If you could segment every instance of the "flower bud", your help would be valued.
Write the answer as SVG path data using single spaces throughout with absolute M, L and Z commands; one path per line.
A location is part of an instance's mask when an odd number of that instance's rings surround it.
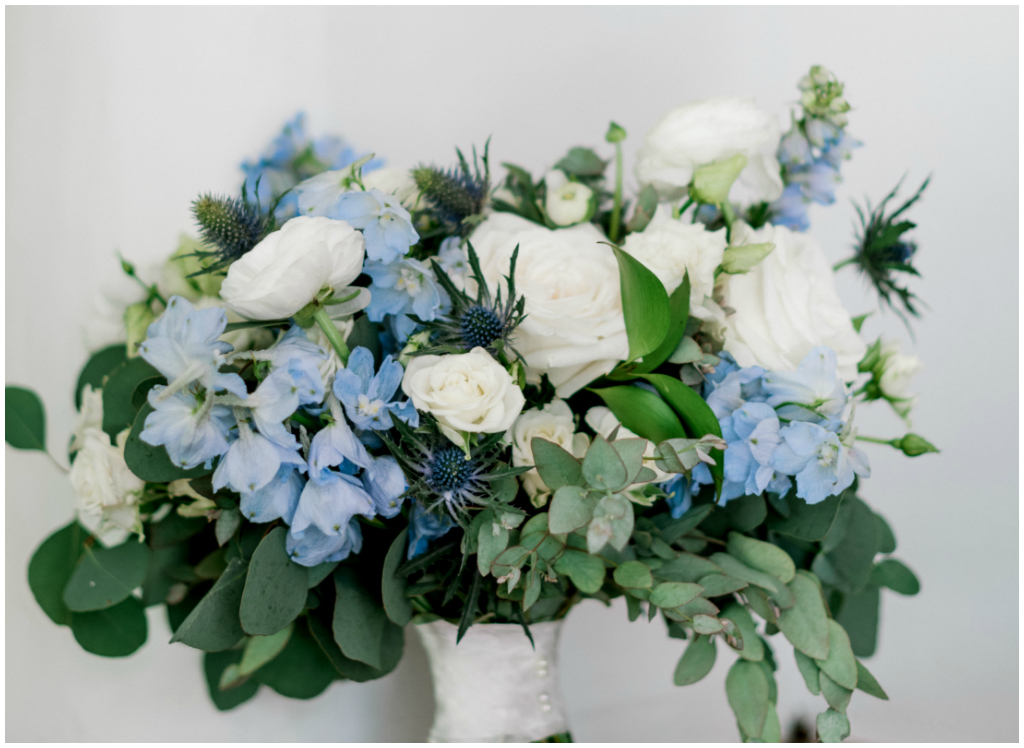
M 619 143 L 625 140 L 627 134 L 625 130 L 619 125 L 613 122 L 611 122 L 605 137 L 606 141 L 610 143 Z
M 148 303 L 144 302 L 139 302 L 129 306 L 125 311 L 124 318 L 127 340 L 127 353 L 130 358 L 138 355 L 138 347 L 147 337 L 147 331 L 150 324 L 154 321 L 155 317 Z
M 751 244 L 739 246 L 729 247 L 723 252 L 722 271 L 728 274 L 743 274 L 748 272 L 768 256 L 775 247 L 775 243 L 767 243 Z
M 545 179 L 547 190 L 545 205 L 546 212 L 553 223 L 559 226 L 568 226 L 586 221 L 592 214 L 593 192 L 586 186 L 580 183 L 568 181 L 563 172 L 556 170 L 548 173 Z
M 748 161 L 745 155 L 738 154 L 729 158 L 702 165 L 695 170 L 693 179 L 689 188 L 689 196 L 699 203 L 720 205 L 726 201 L 733 183 L 747 165 Z
M 908 433 L 901 439 L 895 440 L 891 443 L 897 448 L 904 452 L 907 456 L 913 457 L 932 452 L 940 452 L 937 448 L 918 434 Z

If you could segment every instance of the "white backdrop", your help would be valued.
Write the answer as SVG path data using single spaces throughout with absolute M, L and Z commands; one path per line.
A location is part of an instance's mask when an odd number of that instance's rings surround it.
M 686 100 L 715 95 L 755 95 L 762 106 L 785 117 L 798 80 L 812 63 L 825 63 L 844 80 L 853 109 L 849 131 L 867 144 L 847 163 L 837 205 L 812 211 L 813 230 L 834 261 L 848 253 L 853 213 L 849 198 L 882 197 L 905 172 L 912 186 L 934 171 L 933 187 L 912 215 L 918 222 L 920 293 L 932 306 L 917 328 L 916 348 L 926 363 L 914 427 L 944 451 L 911 461 L 882 447 L 869 448 L 874 472 L 864 494 L 898 531 L 901 557 L 920 573 L 924 591 L 916 598 L 885 597 L 879 652 L 869 665 L 892 697 L 887 704 L 858 693 L 850 708 L 854 738 L 873 740 L 1016 740 L 1018 729 L 1018 112 L 1018 9 L 607 8 L 61 9 L 9 9 L 6 13 L 6 381 L 37 388 L 48 406 L 50 450 L 60 455 L 72 423 L 71 389 L 86 352 L 80 329 L 96 287 L 116 274 L 115 249 L 137 261 L 159 261 L 173 250 L 179 231 L 191 229 L 188 204 L 199 191 L 236 189 L 241 158 L 256 155 L 287 117 L 304 108 L 314 133 L 338 132 L 397 166 L 453 161 L 453 148 L 492 139 L 494 156 L 539 171 L 577 144 L 599 146 L 610 118 L 627 128 L 630 156 L 659 114 Z M 11 740 L 422 740 L 433 704 L 424 654 L 412 637 L 399 670 L 373 684 L 338 683 L 312 702 L 289 701 L 267 691 L 232 713 L 220 714 L 208 703 L 197 651 L 171 645 L 162 612 L 151 609 L 149 642 L 134 657 L 119 661 L 90 656 L 36 607 L 25 581 L 26 562 L 39 540 L 71 517 L 72 488 L 42 455 L 6 449 L 6 739 Z M 699 686 L 674 688 L 671 673 L 684 644 L 667 638 L 662 624 L 627 624 L 624 608 L 590 603 L 573 612 L 565 630 L 563 684 L 577 740 L 735 740 L 735 727 L 724 696 L 724 664 Z M 821 710 L 797 676 L 790 648 L 778 637 L 782 723 Z M 858 414 L 862 434 L 898 435 L 898 421 L 882 405 Z M 851 270 L 840 277 L 841 294 L 855 315 L 876 307 Z M 909 337 L 890 313 L 871 317 L 864 331 Z

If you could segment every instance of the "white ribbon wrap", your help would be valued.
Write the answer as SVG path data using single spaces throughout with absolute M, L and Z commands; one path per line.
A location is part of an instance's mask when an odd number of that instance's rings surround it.
M 557 648 L 563 620 L 529 625 L 537 649 L 533 647 L 519 624 L 478 624 L 471 627 L 460 643 L 456 645 L 457 626 L 441 620 L 415 626 L 425 647 L 431 667 L 436 705 L 434 719 L 428 738 L 428 742 L 528 742 L 568 731 L 564 705 L 558 685 Z

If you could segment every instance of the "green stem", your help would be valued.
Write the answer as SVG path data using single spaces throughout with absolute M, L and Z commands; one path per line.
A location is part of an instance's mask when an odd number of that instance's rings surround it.
M 857 257 L 851 257 L 847 259 L 838 263 L 833 266 L 833 272 L 837 271 L 843 267 L 857 262 Z
M 684 204 L 675 212 L 675 218 L 679 220 L 689 207 L 694 204 L 693 198 L 688 198 Z
M 725 223 L 727 231 L 727 241 L 731 242 L 732 238 L 732 227 L 736 219 L 733 209 L 730 203 L 724 202 L 719 206 L 722 213 L 723 219 Z
M 887 445 L 896 446 L 892 443 L 896 440 L 889 440 L 859 435 L 857 435 L 855 440 Z
M 622 197 L 623 169 L 623 159 L 621 143 L 616 142 L 616 178 L 609 232 L 609 238 L 613 243 L 617 243 L 618 236 L 621 217 Z
M 324 307 L 317 307 L 313 317 L 322 330 L 337 353 L 343 365 L 347 365 L 347 363 L 350 353 L 349 349 Z

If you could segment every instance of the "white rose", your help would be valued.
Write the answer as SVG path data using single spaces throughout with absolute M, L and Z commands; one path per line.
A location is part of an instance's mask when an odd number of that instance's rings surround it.
M 519 414 L 525 402 L 522 392 L 502 365 L 495 361 L 485 349 L 477 347 L 465 354 L 437 356 L 430 355 L 413 358 L 407 366 L 402 383 L 402 390 L 409 396 L 417 410 L 429 413 L 436 418 L 444 433 L 455 443 L 462 444 L 459 432 L 482 433 L 495 433 L 507 431 Z
M 776 117 L 759 110 L 752 99 L 718 98 L 688 103 L 673 110 L 662 117 L 648 133 L 637 155 L 635 174 L 641 186 L 652 184 L 663 200 L 677 200 L 683 197 L 697 167 L 737 155 L 745 156 L 748 162 L 729 192 L 730 202 L 746 205 L 778 199 L 783 189 L 779 165 L 775 156 L 780 140 L 780 130 Z
M 581 458 L 585 455 L 588 441 L 586 435 L 575 433 L 575 426 L 573 414 L 567 403 L 562 400 L 556 399 L 542 407 L 530 409 L 522 413 L 515 421 L 507 436 L 512 445 L 512 458 L 513 466 L 535 465 L 532 449 L 532 440 L 536 437 L 542 438 L 561 447 L 571 454 Z M 543 506 L 546 502 L 550 491 L 535 468 L 520 476 L 524 489 L 536 506 Z
M 586 218 L 590 208 L 590 203 L 593 192 L 585 185 L 575 182 L 570 182 L 561 170 L 553 170 L 545 176 L 546 194 L 545 209 L 551 221 L 560 226 L 568 226 L 581 222 Z
M 79 411 L 73 431 L 73 436 L 69 451 L 73 453 L 85 447 L 87 430 L 102 430 L 103 410 L 102 389 L 93 390 L 91 384 L 86 384 L 83 389 L 81 407 Z
M 138 509 L 138 500 L 145 483 L 130 471 L 124 459 L 124 447 L 130 430 L 126 429 L 117 436 L 116 446 L 112 446 L 106 433 L 97 428 L 87 428 L 84 432 L 84 444 L 78 452 L 70 470 L 69 478 L 78 496 L 77 504 L 83 524 L 91 530 L 98 532 L 104 542 L 116 542 L 118 537 L 123 539 L 128 532 L 141 532 Z
M 680 285 L 685 274 L 689 272 L 691 313 L 703 318 L 706 314 L 703 305 L 705 297 L 712 297 L 715 283 L 715 271 L 721 263 L 727 243 L 725 229 L 713 232 L 706 230 L 703 224 L 693 224 L 672 218 L 671 209 L 664 205 L 659 207 L 653 219 L 643 232 L 629 234 L 623 245 L 623 249 L 649 268 L 663 283 L 670 294 Z
M 598 242 L 607 241 L 602 232 L 590 223 L 553 231 L 510 213 L 496 213 L 483 222 L 472 235 L 471 242 L 479 256 L 484 277 L 494 292 L 509 272 L 509 262 L 515 247 L 519 246 L 515 280 L 517 293 L 524 297 L 526 317 L 516 330 L 514 345 L 527 361 L 529 377 L 535 382 L 546 372 L 560 397 L 568 397 L 586 384 L 609 371 L 628 355 L 628 343 L 621 303 L 619 271 L 612 249 Z
M 361 271 L 365 252 L 364 236 L 345 222 L 321 217 L 298 217 L 288 221 L 280 230 L 270 234 L 255 247 L 231 265 L 221 288 L 221 296 L 231 309 L 246 318 L 259 320 L 290 317 L 311 301 L 322 288 L 331 287 L 339 291 L 357 278 Z
M 633 438 L 637 439 L 642 438 L 622 425 L 609 408 L 601 405 L 588 410 L 584 418 L 585 422 L 597 433 L 606 438 L 619 426 L 616 436 L 616 440 Z M 647 446 L 644 452 L 644 458 L 645 466 L 653 470 L 656 476 L 652 482 L 658 483 L 669 479 L 673 476 L 657 468 L 654 460 L 656 452 L 656 445 L 647 439 Z
M 827 346 L 836 352 L 839 373 L 846 382 L 856 378 L 858 363 L 866 351 L 866 346 L 853 327 L 850 316 L 838 296 L 832 270 L 821 249 L 809 235 L 770 225 L 754 232 L 742 223 L 733 228 L 738 233 L 734 244 L 773 242 L 776 249 L 747 274 L 726 276 L 720 288 L 726 305 L 736 311 L 725 320 L 725 347 L 742 367 L 759 365 L 769 370 L 794 372 L 802 360 L 815 346 Z
M 896 412 L 909 423 L 910 414 L 917 402 L 917 396 L 908 392 L 913 379 L 924 367 L 917 355 L 907 355 L 900 352 L 898 341 L 890 340 L 883 343 L 880 353 L 882 360 L 882 372 L 878 384 L 884 397 L 888 398 Z

